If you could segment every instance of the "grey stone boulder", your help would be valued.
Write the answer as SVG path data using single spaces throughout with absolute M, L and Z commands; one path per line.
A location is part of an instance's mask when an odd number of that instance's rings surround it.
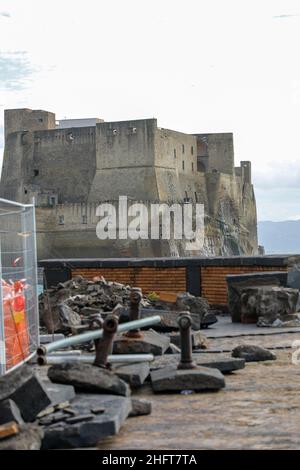
M 152 404 L 150 401 L 142 399 L 136 398 L 132 398 L 131 402 L 132 404 L 132 410 L 129 415 L 129 417 L 133 417 L 151 414 L 152 410 Z
M 136 389 L 142 386 L 145 381 L 150 373 L 150 367 L 148 361 L 143 363 L 139 363 L 123 365 L 116 366 L 113 370 L 114 373 L 123 380 L 131 386 L 129 387 Z
M 233 349 L 232 356 L 236 358 L 241 358 L 248 362 L 265 361 L 272 360 L 276 360 L 276 355 L 272 352 L 262 347 L 254 345 L 250 345 L 244 344 L 246 345 L 240 345 Z
M 130 395 L 130 389 L 126 382 L 125 382 L 112 372 L 89 364 L 77 363 L 65 363 L 63 364 L 57 364 L 52 366 L 48 371 L 48 377 L 53 382 L 62 384 L 73 385 L 76 391 L 91 393 L 101 393 L 128 396 Z

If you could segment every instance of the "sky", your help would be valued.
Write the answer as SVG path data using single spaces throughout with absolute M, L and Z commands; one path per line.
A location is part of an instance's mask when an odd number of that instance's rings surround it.
M 57 118 L 99 117 L 111 121 L 157 117 L 159 126 L 190 133 L 234 132 L 235 164 L 242 160 L 251 160 L 259 220 L 287 220 L 300 219 L 300 141 L 299 136 L 300 114 L 300 0 L 84 0 L 0 0 L 0 156 L 3 150 L 3 109 L 24 107 L 49 110 L 56 113 Z

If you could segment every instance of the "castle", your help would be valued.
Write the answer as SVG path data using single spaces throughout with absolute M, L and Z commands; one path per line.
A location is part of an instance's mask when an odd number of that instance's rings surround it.
M 5 145 L 0 194 L 3 198 L 26 203 L 35 198 L 36 210 L 38 257 L 45 258 L 122 257 L 188 256 L 180 240 L 98 240 L 95 228 L 99 219 L 96 215 L 96 209 L 100 202 L 109 201 L 116 205 L 120 195 L 126 195 L 129 200 L 149 204 L 153 202 L 196 202 L 205 204 L 205 243 L 200 255 L 257 255 L 257 225 L 255 197 L 251 177 L 251 162 L 242 161 L 240 166 L 234 167 L 233 135 L 229 133 L 187 134 L 158 127 L 156 118 L 115 122 L 105 122 L 100 119 L 76 119 L 56 121 L 55 114 L 43 110 L 14 109 L 5 111 Z

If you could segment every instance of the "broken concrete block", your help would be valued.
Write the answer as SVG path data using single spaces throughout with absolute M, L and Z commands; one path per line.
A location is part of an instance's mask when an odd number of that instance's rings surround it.
M 168 367 L 151 372 L 151 377 L 152 387 L 154 392 L 176 391 L 189 390 L 199 391 L 212 390 L 218 390 L 225 387 L 225 382 L 224 377 L 220 371 L 216 369 L 209 368 L 198 366 L 197 368 L 191 369 L 183 369 L 179 370 L 175 367 Z
M 54 365 L 48 370 L 48 376 L 51 381 L 55 383 L 66 384 L 73 385 L 76 391 L 95 393 L 106 393 L 125 396 L 130 395 L 130 388 L 125 382 L 112 372 L 89 364 L 77 363 L 66 363 Z
M 132 403 L 132 410 L 129 415 L 129 417 L 133 417 L 151 414 L 152 410 L 152 404 L 150 401 L 142 399 L 134 398 L 133 397 L 131 401 Z
M 143 331 L 141 338 L 130 338 L 123 335 L 115 338 L 113 345 L 113 354 L 146 354 L 161 355 L 165 353 L 170 344 L 170 339 L 168 336 L 160 334 L 152 330 L 147 331 Z
M 193 353 L 192 356 L 193 361 L 199 366 L 200 366 L 218 369 L 221 373 L 229 373 L 241 369 L 245 368 L 245 360 L 242 358 L 236 358 L 217 353 L 216 354 L 210 353 L 209 354 L 203 353 Z M 171 366 L 176 367 L 180 359 L 180 355 L 178 354 L 176 355 L 165 356 L 157 357 L 150 365 L 150 369 L 151 371 L 160 369 Z
M 51 399 L 42 381 L 36 374 L 32 374 L 32 376 L 10 395 L 10 398 L 16 403 L 20 410 L 22 416 L 25 422 L 29 422 L 34 421 L 38 414 L 44 409 L 48 407 L 51 403 Z
M 17 423 L 18 424 L 23 424 L 24 422 L 21 416 L 20 410 L 14 401 L 10 399 L 7 399 L 0 402 L 0 425 L 8 423 L 13 421 Z
M 44 378 L 43 383 L 51 400 L 51 404 L 52 406 L 56 406 L 62 403 L 68 402 L 72 401 L 75 397 L 75 390 L 73 386 L 72 385 L 60 384 L 51 382 L 49 379 Z
M 114 368 L 113 371 L 119 377 L 129 384 L 131 388 L 137 388 L 141 387 L 149 375 L 150 373 L 150 368 L 149 363 L 145 362 L 144 363 L 140 363 L 124 365 L 121 365 Z
M 44 433 L 42 428 L 34 424 L 25 424 L 20 426 L 18 434 L 0 441 L 0 450 L 39 450 L 41 447 L 42 440 Z
M 265 361 L 270 360 L 276 360 L 276 355 L 272 352 L 267 349 L 263 348 L 259 346 L 252 345 L 248 345 L 244 344 L 246 345 L 240 345 L 233 349 L 232 354 L 232 356 L 238 358 L 242 358 L 247 362 Z
M 77 411 L 78 415 L 86 415 L 91 416 L 90 411 L 92 408 L 101 407 L 105 408 L 105 412 L 97 415 L 92 415 L 92 419 L 90 419 L 72 424 L 65 422 L 49 426 L 44 428 L 45 435 L 42 446 L 43 449 L 78 448 L 95 446 L 103 438 L 117 434 L 121 426 L 128 416 L 131 411 L 132 407 L 130 398 L 110 395 L 78 394 L 72 404 L 72 407 Z
M 26 364 L 22 366 L 9 373 L 4 376 L 0 377 L 0 401 L 5 399 L 9 397 L 18 389 L 33 377 L 33 370 Z

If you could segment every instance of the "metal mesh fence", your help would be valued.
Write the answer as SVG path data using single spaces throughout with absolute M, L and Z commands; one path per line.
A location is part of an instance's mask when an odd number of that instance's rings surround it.
M 32 357 L 35 353 L 38 343 L 39 333 L 37 283 L 37 269 L 35 223 L 35 217 L 34 204 L 24 205 L 2 199 L 0 199 L 0 320 L 0 375 L 4 375 Z

